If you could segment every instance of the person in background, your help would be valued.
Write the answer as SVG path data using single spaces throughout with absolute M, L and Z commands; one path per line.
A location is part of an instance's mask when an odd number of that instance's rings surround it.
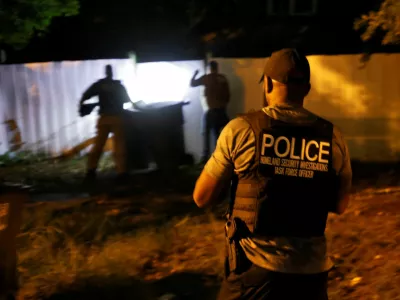
M 95 179 L 99 160 L 100 160 L 104 146 L 111 132 L 114 136 L 114 158 L 118 175 L 117 179 L 122 181 L 128 178 L 126 166 L 126 150 L 123 121 L 124 103 L 131 103 L 130 98 L 125 88 L 119 80 L 114 80 L 112 66 L 108 64 L 105 68 L 105 78 L 99 80 L 92 84 L 83 94 L 80 101 L 81 113 L 83 117 L 85 113 L 82 114 L 82 107 L 84 107 L 84 102 L 89 99 L 96 96 L 98 97 L 99 117 L 97 124 L 97 133 L 94 144 L 89 154 L 87 165 L 86 181 L 91 181 Z
M 294 49 L 283 49 L 273 53 L 266 63 L 262 79 L 266 106 L 260 110 L 234 119 L 225 126 L 217 142 L 216 149 L 197 180 L 193 195 L 195 203 L 202 208 L 220 200 L 220 194 L 231 181 L 231 200 L 225 231 L 227 252 L 225 266 L 225 276 L 218 299 L 224 300 L 239 299 L 293 299 L 328 300 L 327 290 L 328 272 L 334 266 L 328 255 L 325 233 L 328 212 L 340 214 L 348 207 L 352 173 L 348 148 L 338 128 L 328 121 L 303 108 L 304 99 L 310 89 L 310 68 L 307 58 Z
M 196 78 L 199 72 L 198 69 L 194 74 L 190 83 L 191 87 L 204 86 L 205 88 L 205 94 L 207 106 L 207 109 L 203 117 L 203 135 L 204 139 L 203 143 L 203 152 L 201 162 L 205 163 L 208 159 L 210 155 L 210 138 L 212 133 L 216 141 L 223 127 L 230 121 L 226 111 L 230 98 L 229 83 L 225 75 L 219 73 L 218 63 L 215 61 L 211 61 L 209 65 L 210 67 L 210 74 L 206 74 L 197 79 Z

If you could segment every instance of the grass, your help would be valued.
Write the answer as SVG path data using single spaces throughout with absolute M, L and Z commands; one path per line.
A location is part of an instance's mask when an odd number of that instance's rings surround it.
M 358 193 L 353 195 L 351 204 L 347 212 L 341 216 L 330 216 L 327 235 L 331 242 L 330 248 L 337 267 L 331 272 L 330 291 L 330 299 L 400 299 L 400 248 L 400 224 L 398 216 L 400 209 L 400 198 L 398 194 L 387 194 L 375 195 L 370 192 Z
M 73 201 L 46 203 L 32 203 L 26 206 L 22 231 L 18 238 L 20 285 L 19 299 L 155 299 L 167 293 L 178 295 L 182 299 L 214 299 L 222 274 L 223 244 L 223 222 L 220 217 L 223 211 L 222 205 L 204 213 L 193 204 L 190 193 L 196 171 L 184 176 L 176 178 L 177 184 L 170 186 L 162 186 L 158 179 L 150 176 L 136 177 L 133 184 L 143 191 L 122 199 L 109 199 L 105 195 Z M 330 300 L 377 299 L 400 299 L 400 222 L 398 217 L 400 210 L 400 194 L 391 186 L 399 184 L 396 173 L 385 172 L 372 177 L 356 179 L 350 207 L 344 215 L 329 217 L 327 235 L 336 266 L 330 274 L 329 290 Z M 42 173 L 48 176 L 50 171 L 42 168 Z M 367 174 L 364 169 L 355 174 Z
M 221 243 L 215 241 L 222 241 L 222 229 L 218 221 L 212 221 L 212 215 L 172 218 L 166 215 L 155 216 L 144 209 L 143 213 L 135 215 L 125 214 L 126 203 L 114 203 L 109 205 L 100 203 L 93 203 L 90 205 L 71 208 L 63 206 L 46 211 L 38 210 L 36 206 L 26 211 L 25 219 L 28 220 L 19 239 L 19 268 L 22 286 L 20 293 L 21 299 L 53 299 L 58 294 L 70 294 L 74 291 L 83 291 L 82 297 L 88 293 L 87 285 L 98 285 L 101 281 L 112 290 L 125 282 L 129 288 L 126 297 L 138 299 L 138 293 L 142 299 L 154 299 L 165 292 L 150 286 L 149 282 L 158 281 L 173 274 L 185 272 L 206 274 L 212 276 L 220 276 L 222 268 L 222 255 L 218 255 Z M 101 290 L 88 296 L 98 299 L 107 299 Z
M 34 155 L 29 153 L 10 158 L 6 155 L 0 156 L 0 179 L 18 184 L 34 186 L 37 192 L 56 192 L 69 191 L 77 188 L 77 184 L 82 180 L 86 170 L 86 159 L 83 157 L 66 160 L 62 160 L 52 159 L 43 155 Z M 107 172 L 111 170 L 113 166 L 112 157 L 109 155 L 103 157 L 99 164 L 99 172 Z

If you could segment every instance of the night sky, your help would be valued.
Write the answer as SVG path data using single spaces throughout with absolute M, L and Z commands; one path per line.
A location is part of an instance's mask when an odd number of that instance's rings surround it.
M 126 0 L 81 0 L 80 15 L 73 17 L 54 19 L 48 31 L 44 36 L 33 38 L 30 44 L 22 51 L 15 51 L 7 47 L 7 63 L 14 63 L 32 61 L 51 61 L 114 58 L 127 58 L 130 51 L 135 51 L 140 61 L 175 60 L 196 59 L 204 57 L 206 51 L 212 50 L 216 55 L 228 57 L 264 57 L 277 47 L 294 46 L 302 48 L 309 53 L 349 53 L 369 51 L 373 48 L 371 43 L 362 43 L 357 32 L 353 31 L 352 24 L 355 17 L 377 5 L 378 0 L 355 0 L 350 3 L 344 0 L 332 1 L 320 1 L 317 15 L 310 17 L 271 17 L 266 15 L 265 0 L 254 0 L 249 7 L 249 1 L 219 0 L 203 0 L 200 4 L 209 9 L 203 22 L 192 28 L 187 12 L 189 0 L 154 0 L 150 1 Z M 201 38 L 205 33 L 232 28 L 245 28 L 245 34 L 232 41 L 218 41 L 206 46 L 202 43 Z M 306 31 L 300 34 L 300 29 L 306 27 Z
M 158 8 L 154 1 L 138 1 L 116 0 L 111 1 L 97 0 L 82 0 L 80 14 L 74 17 L 54 19 L 47 33 L 42 37 L 35 37 L 23 51 L 11 51 L 8 47 L 9 60 L 34 60 L 38 61 L 53 60 L 100 58 L 109 57 L 127 57 L 129 51 L 138 50 L 145 53 L 150 51 L 152 55 L 157 56 L 161 51 L 164 56 L 168 56 L 168 52 L 179 54 L 174 44 L 182 45 L 182 41 L 187 42 L 189 46 L 183 48 L 190 48 L 193 43 L 191 33 L 188 29 L 185 12 L 177 6 L 174 7 L 170 5 Z

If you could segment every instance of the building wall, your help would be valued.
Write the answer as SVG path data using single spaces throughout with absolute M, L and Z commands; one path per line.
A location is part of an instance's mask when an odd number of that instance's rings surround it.
M 367 161 L 393 161 L 399 159 L 400 147 L 400 54 L 373 54 L 367 63 L 361 63 L 361 55 L 315 56 L 309 56 L 312 89 L 305 102 L 305 107 L 337 124 L 344 134 L 348 142 L 351 154 L 353 159 Z M 262 87 L 258 84 L 266 59 L 229 59 L 217 58 L 222 72 L 226 74 L 232 85 L 232 102 L 229 108 L 230 115 L 234 116 L 243 111 L 260 108 L 262 104 Z

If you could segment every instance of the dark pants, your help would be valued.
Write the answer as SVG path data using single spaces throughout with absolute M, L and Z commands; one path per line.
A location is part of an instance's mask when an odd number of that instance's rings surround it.
M 319 300 L 328 300 L 327 290 L 328 272 L 313 274 L 287 274 L 270 271 L 252 264 L 248 270 L 238 275 L 232 273 L 223 281 L 220 292 L 218 296 L 218 300 L 235 300 L 239 299 L 254 300 L 292 300 L 296 299 Z
M 214 143 L 217 140 L 222 130 L 229 121 L 229 118 L 226 112 L 226 109 L 222 108 L 223 109 L 210 109 L 204 114 L 203 119 L 203 134 L 204 140 L 203 151 L 203 155 L 202 159 L 205 160 L 209 158 L 210 154 L 210 139 L 212 134 Z

